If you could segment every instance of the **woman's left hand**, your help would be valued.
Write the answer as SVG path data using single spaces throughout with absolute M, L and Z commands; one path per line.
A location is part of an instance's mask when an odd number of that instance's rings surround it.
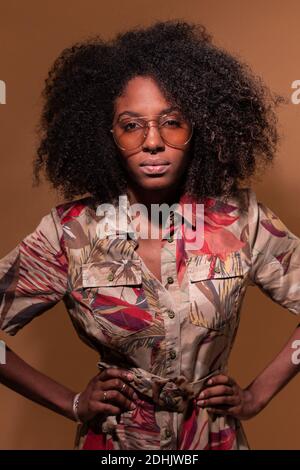
M 255 402 L 253 395 L 249 389 L 244 390 L 237 384 L 233 378 L 223 374 L 218 374 L 209 379 L 205 388 L 201 392 L 196 400 L 197 405 L 204 408 L 213 413 L 225 415 L 231 415 L 239 419 L 248 419 L 256 415 L 260 411 L 258 406 Z

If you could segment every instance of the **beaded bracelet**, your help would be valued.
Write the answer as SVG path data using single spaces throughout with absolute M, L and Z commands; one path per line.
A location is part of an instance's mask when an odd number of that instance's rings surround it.
M 78 414 L 78 410 L 79 400 L 81 393 L 81 392 L 76 394 L 73 400 L 73 413 L 75 418 L 77 422 L 82 424 L 82 422 Z

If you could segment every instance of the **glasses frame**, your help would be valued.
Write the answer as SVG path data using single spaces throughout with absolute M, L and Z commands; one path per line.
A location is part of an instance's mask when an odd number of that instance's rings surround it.
M 178 145 L 173 145 L 164 139 L 160 131 L 160 127 L 158 123 L 157 122 L 157 119 L 148 119 L 148 116 L 136 116 L 137 119 L 143 119 L 145 120 L 147 125 L 145 127 L 144 138 L 143 142 L 139 145 L 133 148 L 128 149 L 123 147 L 118 143 L 117 138 L 115 134 L 115 130 L 113 128 L 109 129 L 113 136 L 114 141 L 119 148 L 125 151 L 129 151 L 134 150 L 142 146 L 144 143 L 147 137 L 150 128 L 150 124 L 148 124 L 152 121 L 155 121 L 157 123 L 157 127 L 158 127 L 160 136 L 164 143 L 171 147 L 175 148 L 179 148 L 183 147 L 189 143 L 193 135 L 195 123 L 194 121 L 185 118 L 187 121 L 191 126 L 191 134 L 188 140 L 182 144 Z M 157 114 L 151 115 L 162 118 L 171 114 L 172 113 L 166 113 L 164 114 Z M 113 125 L 113 126 L 120 122 L 118 119 Z

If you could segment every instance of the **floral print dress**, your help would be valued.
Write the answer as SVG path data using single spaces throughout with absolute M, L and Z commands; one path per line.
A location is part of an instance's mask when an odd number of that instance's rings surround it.
M 300 241 L 269 208 L 257 200 L 255 192 L 249 188 L 241 188 L 238 195 L 229 199 L 207 197 L 204 201 L 204 243 L 200 249 L 189 250 L 184 239 L 175 236 L 181 225 L 173 213 L 168 230 L 168 238 L 161 240 L 161 282 L 154 276 L 136 250 L 138 239 L 132 230 L 133 215 L 128 202 L 126 208 L 127 223 L 123 228 L 120 223 L 114 237 L 98 230 L 105 219 L 97 213 L 97 205 L 91 196 L 54 206 L 41 220 L 37 227 L 0 261 L 0 329 L 13 336 L 29 322 L 62 300 L 80 339 L 99 353 L 99 368 L 120 367 L 132 372 L 134 376 L 133 386 L 139 397 L 136 409 L 78 425 L 73 449 L 214 450 L 250 449 L 240 420 L 231 416 L 217 415 L 196 405 L 196 399 L 209 377 L 219 373 L 227 373 L 227 363 L 238 328 L 242 303 L 247 287 L 256 285 L 274 301 L 295 314 L 300 314 Z M 185 224 L 193 229 L 196 220 L 186 215 Z M 188 195 L 183 195 L 179 203 L 194 203 Z

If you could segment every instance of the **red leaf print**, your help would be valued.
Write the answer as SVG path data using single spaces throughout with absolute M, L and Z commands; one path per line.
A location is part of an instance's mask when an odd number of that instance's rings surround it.
M 229 215 L 232 211 L 238 210 L 236 206 L 211 198 L 206 198 L 204 201 L 204 238 L 203 245 L 200 249 L 188 250 L 190 253 L 197 254 L 214 254 L 225 260 L 227 253 L 238 250 L 245 246 L 245 242 L 240 240 L 229 230 L 223 227 L 228 227 L 238 220 L 239 216 L 238 215 L 234 216 Z M 192 204 L 193 220 L 196 218 L 196 208 L 195 201 L 191 196 L 183 195 L 180 200 L 179 204 Z M 191 230 L 183 230 L 183 237 L 188 241 L 191 234 Z
M 131 331 L 136 331 L 147 327 L 152 324 L 153 319 L 150 313 L 145 310 L 123 301 L 119 298 L 114 297 L 101 294 L 97 294 L 92 304 L 93 309 L 95 313 L 103 315 L 107 320 L 121 328 Z

